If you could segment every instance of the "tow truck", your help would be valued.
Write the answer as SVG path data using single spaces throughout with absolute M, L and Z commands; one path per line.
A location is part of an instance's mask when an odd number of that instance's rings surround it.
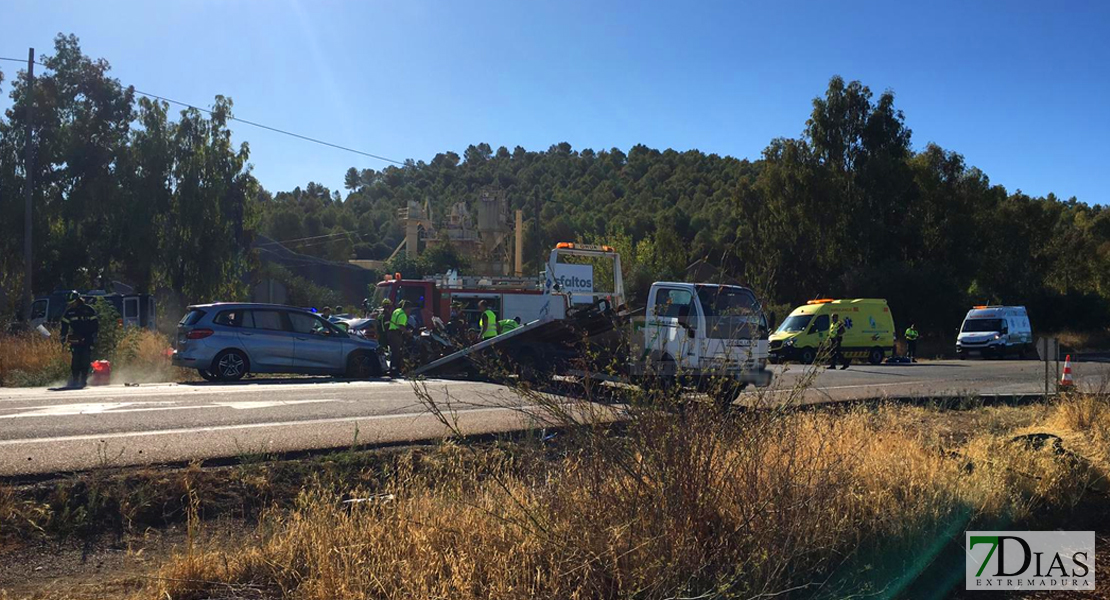
M 522 379 L 543 380 L 555 375 L 571 375 L 636 383 L 650 377 L 678 383 L 694 383 L 712 380 L 730 382 L 737 392 L 747 385 L 768 386 L 773 378 L 767 367 L 767 322 L 755 294 L 747 287 L 709 283 L 653 282 L 642 317 L 627 308 L 619 255 L 612 247 L 562 242 L 550 252 L 541 303 L 545 314 L 521 327 L 470 346 L 415 369 L 413 376 L 473 376 L 497 364 L 508 363 Z M 605 290 L 569 288 L 560 273 L 566 271 L 566 264 L 594 263 L 593 274 L 612 275 L 612 285 Z

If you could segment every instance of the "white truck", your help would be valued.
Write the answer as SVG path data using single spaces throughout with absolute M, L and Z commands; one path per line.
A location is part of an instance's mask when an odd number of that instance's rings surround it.
M 767 386 L 773 376 L 767 369 L 767 324 L 756 296 L 750 289 L 738 286 L 703 283 L 657 282 L 652 285 L 643 317 L 632 314 L 626 306 L 619 254 L 608 246 L 559 243 L 549 256 L 544 295 L 550 306 L 545 317 L 415 369 L 415 375 L 442 375 L 480 372 L 484 361 L 495 355 L 516 363 L 522 376 L 537 379 L 567 373 L 601 378 L 637 381 L 648 375 L 696 385 L 709 380 L 731 382 L 737 390 L 748 384 Z M 588 279 L 589 285 L 566 286 L 567 278 L 559 275 L 571 269 L 588 267 L 590 275 L 572 279 L 576 284 Z M 593 369 L 587 362 L 606 365 L 601 369 Z M 612 285 L 597 286 L 596 281 Z
M 642 343 L 638 369 L 651 370 L 665 375 L 684 374 L 694 380 L 723 376 L 742 384 L 769 385 L 772 373 L 766 369 L 768 354 L 768 326 L 753 290 L 739 286 L 703 283 L 655 282 L 650 289 L 641 334 L 635 331 L 632 340 Z

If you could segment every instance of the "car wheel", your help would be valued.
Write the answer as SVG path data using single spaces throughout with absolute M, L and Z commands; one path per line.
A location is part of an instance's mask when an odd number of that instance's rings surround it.
M 212 382 L 217 380 L 217 376 L 212 372 L 206 369 L 197 369 L 199 376 L 206 381 Z
M 877 365 L 881 364 L 883 360 L 885 355 L 884 351 L 880 348 L 873 348 L 869 353 L 868 360 L 871 365 Z
M 361 352 L 353 354 L 349 358 L 346 373 L 347 377 L 353 379 L 367 379 L 380 376 L 381 375 L 375 355 L 367 352 Z
M 816 357 L 816 351 L 812 348 L 803 348 L 800 353 L 800 361 L 804 364 L 811 364 L 815 361 Z
M 249 364 L 245 355 L 241 352 L 237 350 L 225 350 L 216 356 L 213 362 L 213 371 L 217 379 L 221 381 L 236 381 L 240 379 L 249 372 Z

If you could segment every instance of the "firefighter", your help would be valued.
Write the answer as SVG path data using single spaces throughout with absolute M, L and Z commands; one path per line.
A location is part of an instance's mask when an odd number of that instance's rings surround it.
M 479 303 L 480 316 L 479 321 L 479 329 L 481 341 L 495 337 L 501 333 L 501 326 L 497 319 L 496 314 L 488 306 L 486 300 L 481 300 Z
M 408 328 L 408 312 L 410 308 L 409 300 L 401 300 L 398 306 L 392 313 L 389 324 L 388 341 L 390 352 L 390 376 L 399 377 L 404 371 L 405 354 L 404 343 L 404 336 Z
M 457 347 L 459 347 L 467 345 L 467 325 L 464 313 L 464 306 L 462 302 L 454 301 L 450 305 L 451 312 L 449 321 L 446 325 L 446 331 L 448 336 Z
M 912 362 L 916 362 L 916 354 L 917 340 L 919 337 L 919 332 L 916 330 L 914 322 L 906 330 L 904 335 L 907 342 L 907 356 Z
M 71 291 L 66 294 L 67 306 L 61 320 L 62 324 L 60 336 L 63 343 L 68 343 L 71 351 L 71 370 L 68 388 L 85 388 L 91 361 L 91 351 L 97 340 L 99 329 L 99 324 L 96 312 L 76 291 Z
M 375 326 L 380 344 L 384 346 L 388 343 L 387 339 L 390 321 L 392 313 L 392 301 L 388 298 L 384 298 L 377 316 L 375 320 L 376 324 Z
M 834 370 L 838 361 L 843 363 L 841 369 L 845 370 L 848 368 L 850 360 L 843 356 L 842 349 L 843 338 L 846 332 L 846 328 L 843 322 L 839 321 L 839 314 L 832 314 L 828 336 L 831 347 L 831 358 L 829 368 Z

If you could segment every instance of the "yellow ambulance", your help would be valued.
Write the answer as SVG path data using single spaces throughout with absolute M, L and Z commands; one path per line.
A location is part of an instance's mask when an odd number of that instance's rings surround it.
M 829 332 L 831 316 L 835 314 L 844 322 L 846 329 L 842 345 L 842 352 L 846 358 L 865 360 L 872 364 L 880 364 L 885 357 L 893 354 L 895 333 L 892 315 L 885 299 L 818 299 L 809 301 L 804 305 L 794 309 L 769 338 L 769 352 L 772 363 L 793 360 L 808 364 L 814 362 L 820 352 L 829 352 L 826 341 Z

